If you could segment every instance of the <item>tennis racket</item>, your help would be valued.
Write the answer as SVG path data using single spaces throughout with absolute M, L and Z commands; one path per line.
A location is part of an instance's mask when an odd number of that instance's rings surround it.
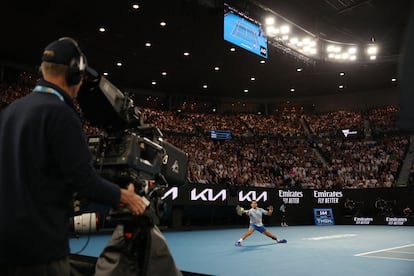
M 244 208 L 238 205 L 237 205 L 235 209 L 236 209 L 236 213 L 240 216 L 242 216 L 244 212 Z

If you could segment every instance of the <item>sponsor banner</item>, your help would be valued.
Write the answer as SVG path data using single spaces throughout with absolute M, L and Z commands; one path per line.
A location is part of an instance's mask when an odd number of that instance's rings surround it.
M 343 192 L 341 191 L 325 191 L 327 190 L 322 191 L 314 190 L 313 192 L 313 196 L 316 201 L 317 204 L 337 204 L 341 203 L 340 200 L 341 199 L 343 198 Z
M 256 200 L 260 206 L 265 207 L 269 205 L 278 206 L 283 203 L 287 206 L 291 223 L 306 224 L 311 224 L 315 223 L 315 218 L 312 212 L 313 208 L 324 209 L 331 208 L 336 218 L 336 224 L 369 225 L 373 224 L 380 225 L 413 225 L 414 221 L 412 217 L 408 218 L 404 217 L 399 213 L 407 202 L 412 202 L 412 193 L 403 188 L 399 189 L 365 189 L 323 190 L 301 189 L 278 189 L 255 187 L 216 185 L 192 184 L 185 184 L 178 186 L 171 186 L 167 187 L 163 190 L 162 199 L 165 203 L 172 205 L 183 206 L 212 206 L 222 207 L 227 206 L 232 209 L 238 204 L 244 206 L 248 205 L 252 200 Z M 373 206 L 378 196 L 397 202 L 397 204 L 394 208 L 394 214 L 387 217 L 377 215 Z M 349 216 L 345 213 L 344 202 L 347 197 L 352 199 L 357 202 L 363 202 L 358 213 Z M 333 218 L 318 217 L 318 225 L 321 223 L 333 223 Z M 278 220 L 278 211 L 272 219 Z
M 369 225 L 374 223 L 374 218 L 372 217 L 353 217 L 353 220 L 354 224 L 359 225 Z
M 246 190 L 242 190 L 238 192 L 238 201 L 241 202 L 250 202 L 254 200 L 258 202 L 262 201 L 263 202 L 267 202 L 269 198 L 269 192 L 267 191 L 262 191 Z
M 406 217 L 385 217 L 385 220 L 386 224 L 391 225 L 396 225 L 401 226 L 407 224 L 408 220 L 408 218 Z
M 346 219 L 342 222 L 345 224 L 366 225 L 386 225 L 397 226 L 412 225 L 412 221 L 407 217 L 386 217 L 382 216 L 378 217 L 369 217 L 371 216 L 363 217 L 355 217 L 354 215 L 354 217 Z
M 278 193 L 278 197 L 282 200 L 284 204 L 300 204 L 301 202 L 301 200 L 304 196 L 303 191 L 299 191 L 283 190 L 279 190 Z

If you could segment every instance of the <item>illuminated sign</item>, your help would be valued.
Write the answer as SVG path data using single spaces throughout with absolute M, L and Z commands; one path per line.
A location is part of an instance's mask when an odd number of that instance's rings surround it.
M 343 197 L 343 195 L 342 191 L 329 191 L 323 190 L 325 191 L 313 191 L 313 197 L 317 199 L 317 203 L 320 204 L 337 204 L 339 203 L 339 199 Z
M 386 217 L 385 220 L 388 225 L 404 225 L 408 220 L 408 218 L 404 217 L 400 218 L 402 217 Z
M 370 224 L 375 220 L 371 217 L 354 217 L 354 219 L 353 219 L 355 223 L 355 224 L 364 225 L 368 225 Z
M 334 222 L 333 212 L 331 208 L 327 208 L 321 209 L 314 208 L 314 217 L 315 225 L 332 225 L 336 224 Z
M 244 192 L 246 191 L 240 191 L 239 194 L 239 200 L 240 202 L 244 201 L 248 201 L 250 202 L 254 200 L 254 201 L 258 201 L 263 200 L 264 202 L 267 201 L 268 197 L 268 193 L 265 191 L 261 192 L 261 193 L 254 191 L 250 191 Z
M 303 196 L 303 192 L 301 191 L 294 191 L 286 190 L 288 191 L 280 190 L 279 191 L 278 196 L 282 199 L 285 204 L 300 204 L 300 198 L 304 197 Z
M 200 201 L 198 200 L 204 201 L 208 201 L 213 202 L 221 199 L 221 201 L 225 201 L 227 197 L 227 193 L 226 189 L 222 189 L 218 192 L 216 192 L 212 189 L 210 188 L 202 189 L 202 190 L 198 192 L 196 187 L 195 188 L 191 190 L 190 200 L 193 201 Z

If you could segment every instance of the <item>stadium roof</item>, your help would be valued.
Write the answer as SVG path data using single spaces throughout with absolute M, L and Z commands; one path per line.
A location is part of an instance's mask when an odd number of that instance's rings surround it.
M 272 14 L 280 16 L 311 33 L 320 40 L 366 45 L 375 42 L 379 49 L 376 60 L 348 62 L 336 62 L 329 60 L 304 60 L 269 43 L 265 63 L 259 63 L 264 58 L 223 40 L 223 1 L 213 0 L 203 0 L 99 1 L 47 1 L 37 2 L 3 1 L 1 11 L 2 41 L 0 45 L 0 62 L 7 65 L 34 68 L 38 67 L 43 47 L 53 40 L 67 35 L 77 40 L 87 57 L 90 65 L 101 73 L 107 72 L 109 80 L 122 89 L 138 90 L 161 95 L 188 95 L 213 99 L 224 97 L 244 99 L 298 97 L 338 93 L 347 93 L 396 87 L 398 83 L 398 69 L 410 2 L 406 0 L 393 1 L 375 0 L 305 0 L 273 1 L 269 0 L 251 1 L 229 0 L 228 4 L 250 17 L 263 22 L 266 15 Z M 139 5 L 138 9 L 131 8 L 133 3 Z M 105 28 L 106 32 L 99 32 L 100 27 Z

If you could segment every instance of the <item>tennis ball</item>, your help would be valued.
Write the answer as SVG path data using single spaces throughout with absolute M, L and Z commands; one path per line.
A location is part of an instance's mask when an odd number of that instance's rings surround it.
M 244 209 L 242 206 L 240 209 L 243 213 Z

